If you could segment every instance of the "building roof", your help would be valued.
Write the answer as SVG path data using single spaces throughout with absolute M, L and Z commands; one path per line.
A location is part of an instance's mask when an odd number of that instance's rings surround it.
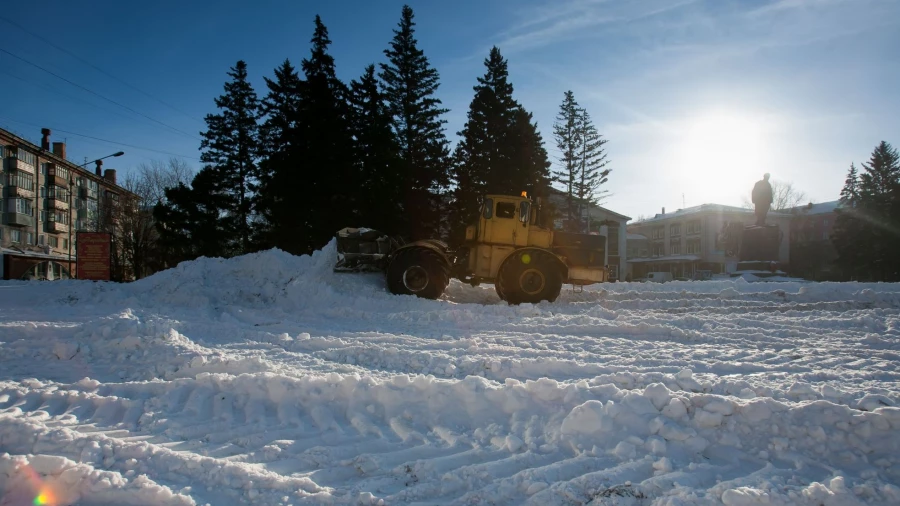
M 63 158 L 50 151 L 45 150 L 39 146 L 7 130 L 0 128 L 0 133 L 13 138 L 15 142 L 31 150 L 40 156 L 52 160 L 57 163 L 62 163 L 66 168 L 78 170 L 80 175 L 84 175 L 107 186 L 114 187 L 122 192 L 132 195 L 136 197 L 137 195 L 117 184 L 114 184 L 102 176 L 98 176 L 90 169 Z
M 841 205 L 840 200 L 831 201 L 820 203 L 812 203 L 805 205 L 792 208 L 789 211 L 794 214 L 814 215 L 819 214 L 826 214 L 835 212 Z
M 631 225 L 643 224 L 658 221 L 662 221 L 674 218 L 680 218 L 703 213 L 714 213 L 719 214 L 724 213 L 753 214 L 753 209 L 719 204 L 708 203 L 697 206 L 679 209 L 672 213 L 658 214 L 652 218 L 648 218 Z M 791 216 L 787 213 L 770 211 L 767 215 L 786 217 Z
M 597 210 L 627 221 L 631 220 L 632 218 L 628 216 L 612 211 L 604 207 L 597 205 L 591 205 L 589 210 Z M 557 198 L 564 197 L 566 193 L 562 191 L 552 187 L 550 189 L 550 198 L 556 197 Z
M 636 240 L 646 240 L 649 239 L 645 236 L 641 234 L 631 233 L 627 233 L 626 235 L 626 239 L 627 241 Z

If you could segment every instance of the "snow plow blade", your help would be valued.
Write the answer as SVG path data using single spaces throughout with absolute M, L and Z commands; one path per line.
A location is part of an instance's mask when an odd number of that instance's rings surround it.
M 365 228 L 344 228 L 337 232 L 336 237 L 338 259 L 332 271 L 337 272 L 383 272 L 391 252 L 399 246 L 396 240 L 376 230 Z

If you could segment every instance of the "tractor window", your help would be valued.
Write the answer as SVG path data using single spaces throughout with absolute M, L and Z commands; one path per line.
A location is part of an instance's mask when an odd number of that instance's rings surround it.
M 483 217 L 486 219 L 491 219 L 493 215 L 493 200 L 488 198 L 489 199 L 485 199 L 483 206 Z
M 508 202 L 498 202 L 496 212 L 498 218 L 506 218 L 510 219 L 514 218 L 515 214 L 515 204 Z
M 523 223 L 527 223 L 530 217 L 530 203 L 526 201 L 520 202 L 520 219 Z

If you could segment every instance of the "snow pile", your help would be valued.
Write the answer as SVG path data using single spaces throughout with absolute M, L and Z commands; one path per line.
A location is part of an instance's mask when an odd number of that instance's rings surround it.
M 381 275 L 333 274 L 334 243 L 311 256 L 296 257 L 274 250 L 232 259 L 199 259 L 130 285 L 80 282 L 0 284 L 0 505 L 30 503 L 43 492 L 60 504 L 442 504 L 627 505 L 760 504 L 838 505 L 900 504 L 900 286 L 887 284 L 755 282 L 740 279 L 657 284 L 621 283 L 598 285 L 579 293 L 566 289 L 555 304 L 509 306 L 499 301 L 491 285 L 472 287 L 454 281 L 438 302 L 388 294 Z

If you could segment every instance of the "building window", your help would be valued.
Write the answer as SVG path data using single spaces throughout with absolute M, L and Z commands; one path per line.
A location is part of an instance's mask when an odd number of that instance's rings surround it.
M 21 231 L 14 229 L 10 231 L 10 239 L 12 243 L 21 243 Z
M 655 227 L 651 232 L 651 238 L 654 239 L 660 239 L 664 238 L 664 234 L 665 230 L 663 225 L 659 227 Z
M 693 239 L 686 242 L 686 254 L 700 254 L 700 239 Z
M 50 168 L 50 175 L 54 175 L 62 178 L 68 180 L 69 176 L 69 171 L 67 168 L 57 165 L 52 165 Z
M 686 223 L 686 234 L 699 234 L 701 231 L 701 220 L 693 220 Z
M 51 236 L 49 238 L 49 245 L 53 248 L 58 248 L 59 246 L 59 240 L 57 237 Z
M 672 237 L 676 237 L 681 235 L 681 224 L 672 224 L 674 225 L 670 225 L 670 236 Z
M 30 199 L 20 198 L 14 198 L 10 199 L 9 210 L 11 212 L 33 216 L 33 208 L 32 203 Z
M 59 223 L 68 224 L 68 213 L 64 211 L 58 210 L 54 210 L 49 217 L 50 221 L 55 221 Z
M 670 254 L 675 255 L 680 255 L 681 253 L 681 242 L 679 241 L 674 241 L 670 242 Z
M 28 232 L 27 235 L 27 244 L 30 245 L 34 245 L 34 235 L 32 232 Z
M 27 151 L 21 147 L 17 148 L 17 149 L 9 151 L 9 157 L 18 159 L 20 161 L 33 167 L 36 166 L 37 160 L 35 155 Z
M 28 173 L 20 171 L 11 171 L 8 175 L 7 181 L 10 186 L 20 187 L 29 191 L 34 191 L 34 176 Z
M 609 278 L 614 280 L 619 278 L 618 277 L 618 273 L 619 267 L 618 265 L 610 265 L 609 268 Z
M 652 243 L 651 248 L 652 256 L 657 257 L 664 256 L 665 254 L 664 249 L 664 245 L 661 243 Z
M 64 238 L 62 241 L 62 249 L 68 250 L 69 246 L 69 240 Z

